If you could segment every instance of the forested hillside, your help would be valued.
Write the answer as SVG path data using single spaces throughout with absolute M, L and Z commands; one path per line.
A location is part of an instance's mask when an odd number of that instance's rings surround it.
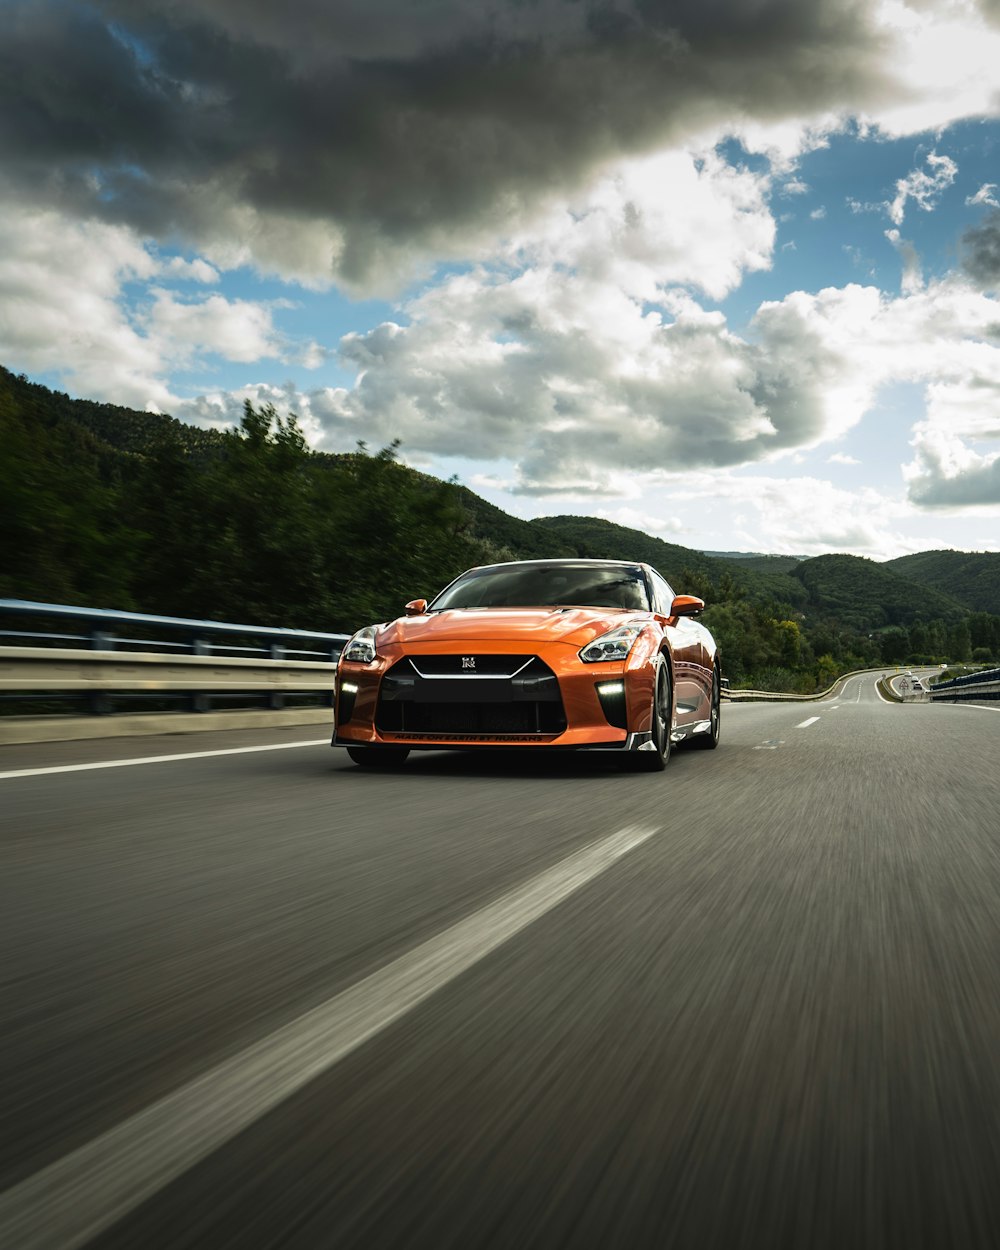
M 451 485 L 411 473 L 396 463 L 393 449 L 335 457 L 319 456 L 309 450 L 295 421 L 247 406 L 241 428 L 223 433 L 195 430 L 167 417 L 137 413 L 134 428 L 121 409 L 70 401 L 27 382 L 4 371 L 0 376 L 0 521 L 5 535 L 0 591 L 5 596 L 193 617 L 333 630 L 351 630 L 360 622 L 396 614 L 404 598 L 430 593 L 470 563 L 495 557 L 491 546 L 468 535 L 468 520 Z
M 817 557 L 797 565 L 791 574 L 805 587 L 812 610 L 836 619 L 857 630 L 875 630 L 892 625 L 910 625 L 917 621 L 940 619 L 951 622 L 964 616 L 967 610 L 954 598 L 908 579 L 886 566 L 862 557 L 835 554 Z
M 643 560 L 658 567 L 679 592 L 699 594 L 708 604 L 704 619 L 722 646 L 726 672 L 735 683 L 805 691 L 824 686 L 840 671 L 873 663 L 1000 658 L 1000 616 L 979 610 L 998 558 L 932 552 L 883 565 L 851 556 L 826 556 L 799 562 L 790 557 L 711 556 L 596 517 L 557 516 L 527 521 L 513 517 L 458 484 L 443 482 L 398 464 L 395 446 L 335 456 L 310 451 L 295 420 L 246 404 L 240 428 L 224 432 L 195 429 L 172 418 L 70 399 L 0 368 L 0 523 L 3 533 L 0 596 L 342 632 L 397 615 L 408 598 L 432 595 L 467 566 L 506 559 L 578 556 Z M 933 587 L 908 576 L 910 566 L 933 579 Z
M 985 552 L 971 553 L 949 550 L 937 550 L 908 555 L 887 562 L 887 567 L 901 576 L 915 580 L 953 597 L 970 609 L 996 614 L 1000 614 L 1000 552 Z
M 757 553 L 747 554 L 728 552 L 705 552 L 704 554 L 720 560 L 737 561 L 740 568 L 749 569 L 770 573 L 787 573 L 808 557 L 803 556 L 783 555 L 769 555 Z

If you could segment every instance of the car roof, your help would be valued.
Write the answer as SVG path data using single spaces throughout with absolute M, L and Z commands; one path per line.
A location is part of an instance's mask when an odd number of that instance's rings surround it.
M 476 566 L 468 571 L 528 565 L 541 566 L 597 566 L 637 568 L 649 568 L 643 561 L 627 560 L 614 560 L 579 557 L 563 557 L 546 559 L 505 561 L 481 566 Z

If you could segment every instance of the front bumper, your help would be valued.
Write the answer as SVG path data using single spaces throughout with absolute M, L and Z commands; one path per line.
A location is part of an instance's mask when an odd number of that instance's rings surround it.
M 537 648 L 531 655 L 511 655 L 509 646 L 476 644 L 474 655 L 458 656 L 452 646 L 382 655 L 372 665 L 342 664 L 337 677 L 333 746 L 404 746 L 411 749 L 533 747 L 626 751 L 641 750 L 651 739 L 649 720 L 652 684 L 643 665 L 629 669 L 622 663 L 583 665 L 575 649 L 559 643 Z

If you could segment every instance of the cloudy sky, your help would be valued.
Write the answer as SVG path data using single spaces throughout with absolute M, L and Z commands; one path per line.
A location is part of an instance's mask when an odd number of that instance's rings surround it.
M 699 549 L 818 553 L 834 550 L 884 558 L 933 547 L 1000 550 L 1000 0 L 271 0 L 4 0 L 0 68 L 0 364 L 73 395 L 166 412 L 196 424 L 232 424 L 247 396 L 297 413 L 314 447 L 335 451 L 400 438 L 406 462 L 465 483 L 518 516 L 573 513 L 605 516 Z

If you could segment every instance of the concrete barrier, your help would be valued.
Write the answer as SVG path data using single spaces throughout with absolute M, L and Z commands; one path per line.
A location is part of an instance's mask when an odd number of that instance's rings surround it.
M 316 725 L 318 737 L 332 732 L 332 712 L 330 708 L 300 707 L 280 710 L 258 709 L 196 713 L 175 712 L 159 713 L 122 713 L 104 716 L 86 716 L 8 717 L 0 718 L 0 746 L 90 739 L 253 729 L 293 728 L 299 726 Z

